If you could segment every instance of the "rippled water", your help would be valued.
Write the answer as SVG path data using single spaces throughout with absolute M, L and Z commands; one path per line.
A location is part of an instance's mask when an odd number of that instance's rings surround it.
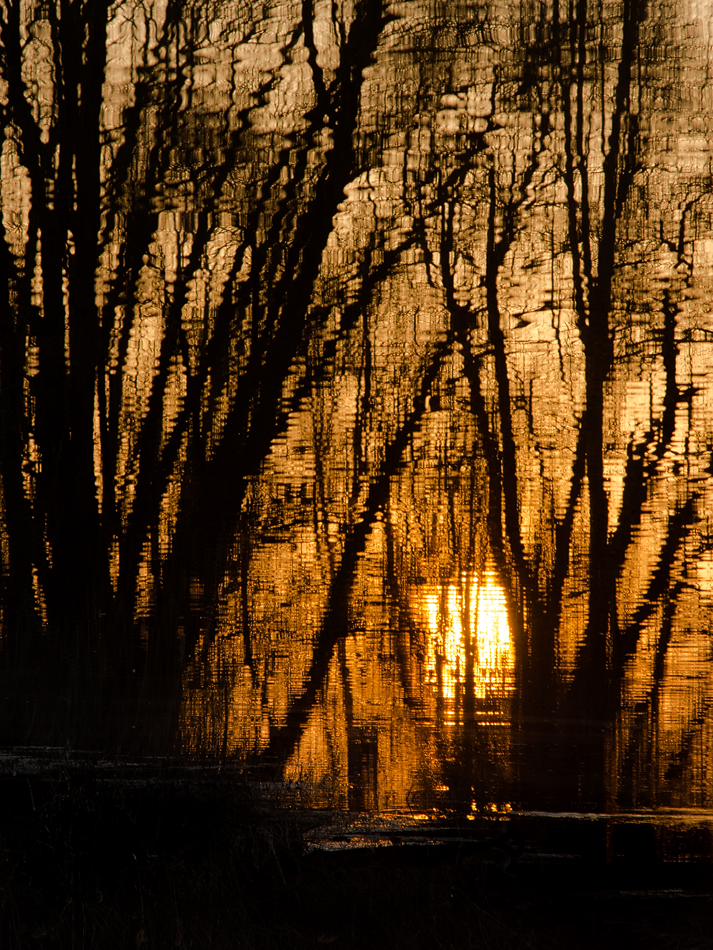
M 713 472 L 713 10 L 709 2 L 396 3 L 392 2 L 123 2 L 71 16 L 38 1 L 10 7 L 0 40 L 0 98 L 6 121 L 1 153 L 0 540 L 2 547 L 0 729 L 5 745 L 50 744 L 278 764 L 310 802 L 383 812 L 486 814 L 522 810 L 612 812 L 654 808 L 708 809 L 713 798 L 712 512 Z

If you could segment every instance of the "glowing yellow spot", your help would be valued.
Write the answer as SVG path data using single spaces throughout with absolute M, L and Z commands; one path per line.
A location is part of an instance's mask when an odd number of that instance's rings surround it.
M 427 589 L 419 595 L 419 608 L 428 631 L 427 670 L 429 681 L 437 686 L 444 700 L 454 700 L 459 685 L 471 678 L 474 696 L 481 699 L 509 694 L 514 688 L 514 649 L 508 622 L 505 594 L 492 572 L 486 572 L 480 577 L 474 572 L 464 572 L 457 583 Z

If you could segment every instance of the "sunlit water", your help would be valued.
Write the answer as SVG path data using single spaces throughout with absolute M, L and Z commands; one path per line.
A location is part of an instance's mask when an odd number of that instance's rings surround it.
M 274 765 L 313 804 L 397 814 L 546 812 L 617 813 L 676 808 L 707 814 L 713 799 L 713 551 L 710 520 L 713 497 L 713 11 L 708 3 L 517 4 L 198 2 L 172 7 L 126 0 L 101 19 L 60 30 L 45 4 L 30 3 L 2 31 L 0 94 L 7 121 L 2 148 L 0 522 L 2 553 L 2 735 L 5 745 L 53 744 Z M 76 66 L 59 74 L 56 57 L 75 56 Z

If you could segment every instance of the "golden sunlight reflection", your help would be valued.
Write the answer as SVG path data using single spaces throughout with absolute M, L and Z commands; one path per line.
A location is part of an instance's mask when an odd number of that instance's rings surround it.
M 508 621 L 505 595 L 493 572 L 485 571 L 481 576 L 474 572 L 464 572 L 457 582 L 425 588 L 420 593 L 417 609 L 428 630 L 426 669 L 428 682 L 436 686 L 442 698 L 447 701 L 454 701 L 461 685 L 472 688 L 474 698 L 481 700 L 506 696 L 514 690 L 514 647 Z

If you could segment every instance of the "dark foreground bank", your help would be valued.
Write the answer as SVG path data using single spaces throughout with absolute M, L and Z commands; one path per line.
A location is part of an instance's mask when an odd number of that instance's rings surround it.
M 68 769 L 52 776 L 6 775 L 0 778 L 0 946 L 15 950 L 51 948 L 224 948 L 228 950 L 268 950 L 272 948 L 485 948 L 629 948 L 699 950 L 713 946 L 712 869 L 704 862 L 660 865 L 641 852 L 631 860 L 601 860 L 595 855 L 542 855 L 514 827 L 497 828 L 493 838 L 464 838 L 464 832 L 416 845 L 407 836 L 390 846 L 324 850 L 310 846 L 321 817 L 280 811 L 262 804 L 247 784 L 176 779 L 101 779 L 93 769 Z

